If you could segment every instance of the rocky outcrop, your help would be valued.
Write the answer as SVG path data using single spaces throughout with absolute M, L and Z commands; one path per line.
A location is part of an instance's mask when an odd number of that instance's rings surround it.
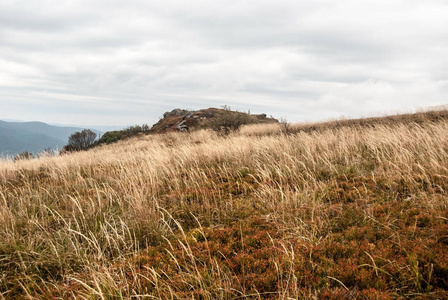
M 211 108 L 194 111 L 192 111 L 176 108 L 169 112 L 165 112 L 160 120 L 150 130 L 151 133 L 181 132 L 185 132 L 196 129 L 204 129 L 209 128 L 215 117 L 225 114 L 241 114 L 251 119 L 253 123 L 271 123 L 279 121 L 273 118 L 268 118 L 266 114 L 253 115 L 241 112 L 237 112 L 223 109 Z
M 176 125 L 176 127 L 177 127 L 179 131 L 184 132 L 188 131 L 188 124 L 187 126 L 186 121 L 184 118 L 181 122 Z
M 165 112 L 163 115 L 164 119 L 165 118 L 169 116 L 182 116 L 189 113 L 189 111 L 180 109 L 175 109 L 170 112 Z

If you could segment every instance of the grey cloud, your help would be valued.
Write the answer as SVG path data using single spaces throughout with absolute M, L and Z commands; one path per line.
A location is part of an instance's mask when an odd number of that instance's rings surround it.
M 445 101 L 448 62 L 447 58 L 448 39 L 446 35 L 448 7 L 446 1 L 337 1 L 239 1 L 213 2 L 204 0 L 182 1 L 133 1 L 129 3 L 120 0 L 98 1 L 63 1 L 44 0 L 34 4 L 23 1 L 6 1 L 0 4 L 0 100 L 7 103 L 8 111 L 0 111 L 0 118 L 11 117 L 17 119 L 29 108 L 28 116 L 37 120 L 59 123 L 69 120 L 71 125 L 81 118 L 84 124 L 126 124 L 155 122 L 162 113 L 175 107 L 198 108 L 228 104 L 237 109 L 256 111 L 286 117 L 293 121 L 334 117 L 342 115 L 359 116 L 377 111 L 406 109 L 423 105 L 439 104 Z

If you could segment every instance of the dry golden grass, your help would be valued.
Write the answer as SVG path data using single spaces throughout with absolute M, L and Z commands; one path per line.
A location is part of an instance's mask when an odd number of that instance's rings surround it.
M 82 152 L 61 156 L 19 161 L 0 161 L 0 298 L 59 299 L 105 299 L 137 298 L 148 299 L 310 299 L 421 297 L 436 298 L 448 297 L 448 197 L 448 123 L 446 111 L 433 112 L 371 120 L 352 120 L 300 125 L 271 124 L 245 127 L 238 133 L 223 137 L 210 131 L 144 136 Z

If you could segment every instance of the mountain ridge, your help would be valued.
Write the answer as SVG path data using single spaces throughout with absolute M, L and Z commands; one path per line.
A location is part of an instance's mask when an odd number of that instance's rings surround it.
M 0 120 L 0 156 L 14 156 L 22 152 L 27 151 L 36 154 L 46 149 L 61 150 L 65 144 L 66 146 L 69 136 L 74 132 L 83 130 L 82 128 L 74 127 L 67 127 L 50 125 L 46 123 L 37 121 L 25 122 L 11 122 Z M 96 129 L 95 132 L 100 133 Z

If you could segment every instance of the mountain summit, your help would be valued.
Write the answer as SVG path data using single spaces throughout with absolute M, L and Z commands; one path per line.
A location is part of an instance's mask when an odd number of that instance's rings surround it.
M 233 111 L 226 109 L 211 108 L 192 111 L 177 108 L 169 112 L 165 112 L 162 117 L 150 130 L 151 133 L 161 133 L 193 130 L 210 128 L 219 131 L 221 126 L 224 131 L 227 128 L 236 129 L 242 125 L 249 124 L 278 123 L 278 120 L 272 118 L 268 118 L 266 114 L 252 114 L 243 112 Z

